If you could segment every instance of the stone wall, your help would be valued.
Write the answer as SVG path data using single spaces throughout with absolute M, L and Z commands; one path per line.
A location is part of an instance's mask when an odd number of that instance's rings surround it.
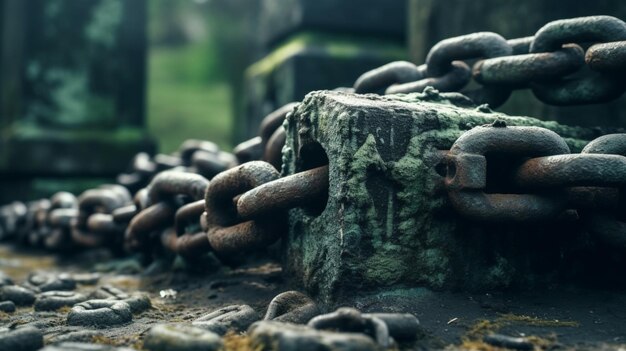
M 132 156 L 140 150 L 153 150 L 153 144 L 145 132 L 146 26 L 145 1 L 101 0 L 93 1 L 45 0 L 7 0 L 2 3 L 0 35 L 3 39 L 0 48 L 0 127 L 2 132 L 0 155 L 1 202 L 18 198 L 26 199 L 50 196 L 50 192 L 60 189 L 80 191 L 83 187 L 113 176 L 122 171 Z

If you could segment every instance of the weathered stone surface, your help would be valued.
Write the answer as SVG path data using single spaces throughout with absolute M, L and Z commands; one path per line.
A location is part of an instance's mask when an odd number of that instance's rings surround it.
M 379 350 L 379 348 L 372 339 L 362 334 L 354 333 L 339 333 L 323 331 L 318 331 L 308 327 L 292 324 L 269 321 L 262 321 L 254 324 L 249 328 L 248 333 L 252 341 L 253 349 L 267 351 L 271 350 L 292 351 L 312 351 L 323 350 L 346 351 L 358 351 Z
M 39 329 L 32 327 L 19 327 L 14 329 L 6 328 L 0 328 L 0 350 L 23 351 L 34 351 L 43 347 L 43 335 Z
M 6 202 L 16 198 L 33 198 L 49 196 L 60 187 L 64 177 L 112 177 L 121 172 L 130 158 L 139 151 L 152 151 L 155 145 L 144 129 L 145 99 L 146 1 L 99 0 L 83 2 L 33 0 L 29 1 L 9 0 L 2 3 L 0 35 L 3 39 L 0 49 L 0 115 L 3 146 L 0 152 L 0 202 Z M 42 189 L 44 185 L 52 188 Z
M 211 351 L 221 349 L 222 343 L 220 336 L 212 332 L 187 325 L 161 324 L 151 328 L 144 341 L 144 347 L 151 351 Z
M 320 215 L 301 209 L 290 211 L 290 231 L 286 241 L 286 267 L 309 291 L 320 295 L 321 300 L 332 299 L 340 294 L 381 288 L 392 289 L 398 286 L 424 286 L 437 289 L 461 288 L 470 290 L 541 285 L 563 270 L 574 271 L 581 267 L 578 256 L 570 255 L 570 249 L 577 245 L 577 225 L 564 223 L 536 226 L 489 226 L 462 219 L 449 205 L 446 193 L 442 189 L 442 158 L 439 150 L 447 150 L 463 131 L 501 119 L 511 126 L 540 126 L 554 131 L 563 137 L 573 152 L 579 152 L 586 141 L 597 136 L 598 130 L 570 127 L 526 117 L 513 117 L 472 106 L 459 94 L 441 94 L 429 89 L 426 93 L 395 96 L 358 95 L 336 92 L 314 92 L 308 95 L 287 120 L 287 143 L 283 150 L 284 172 L 289 174 L 329 163 L 329 197 L 324 211 Z
M 389 37 L 398 40 L 402 40 L 405 34 L 406 10 L 406 1 L 348 0 L 341 1 L 329 0 L 262 0 L 259 18 L 259 36 L 262 43 L 266 45 L 274 43 L 291 34 L 304 30 L 315 30 L 345 34 L 370 35 L 374 37 Z

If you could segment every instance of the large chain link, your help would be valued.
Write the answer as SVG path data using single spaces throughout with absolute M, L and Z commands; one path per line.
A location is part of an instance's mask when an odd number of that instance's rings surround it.
M 461 215 L 473 221 L 490 222 L 534 222 L 556 220 L 565 210 L 575 210 L 590 232 L 602 240 L 626 249 L 626 224 L 623 220 L 623 190 L 626 185 L 626 134 L 610 134 L 591 141 L 580 154 L 571 154 L 565 142 L 555 133 L 540 127 L 507 127 L 501 120 L 490 126 L 477 127 L 463 134 L 453 145 L 447 154 L 447 171 L 445 182 L 451 204 Z M 488 169 L 498 169 L 497 177 L 488 177 Z

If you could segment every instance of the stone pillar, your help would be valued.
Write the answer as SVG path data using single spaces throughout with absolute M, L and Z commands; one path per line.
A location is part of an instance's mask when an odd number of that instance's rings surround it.
M 246 70 L 244 111 L 236 124 L 240 127 L 235 138 L 239 141 L 256 135 L 260 120 L 268 113 L 288 102 L 299 101 L 310 91 L 350 86 L 364 72 L 391 61 L 406 58 L 404 39 L 406 18 L 404 1 L 344 0 L 261 0 L 258 32 L 261 58 Z
M 154 146 L 145 130 L 146 30 L 146 5 L 144 0 L 123 1 L 118 0 L 76 1 L 66 0 L 7 0 L 2 3 L 0 11 L 0 35 L 2 39 L 0 49 L 0 127 L 2 132 L 0 155 L 1 203 L 16 198 L 25 199 L 45 196 L 61 187 L 67 190 L 79 191 L 84 187 L 114 176 L 123 170 L 132 156 L 141 150 L 152 150 Z
M 423 63 L 430 48 L 445 38 L 481 31 L 490 31 L 498 33 L 507 39 L 534 35 L 538 29 L 550 21 L 560 19 L 596 15 L 611 15 L 626 21 L 626 8 L 621 0 L 592 1 L 529 0 L 517 2 L 494 0 L 479 1 L 447 0 L 409 0 L 409 44 L 412 62 Z M 535 98 L 530 90 L 520 90 L 514 92 L 510 99 L 497 110 L 516 115 L 527 115 L 571 125 L 626 127 L 626 100 L 625 96 L 609 104 L 560 107 L 546 105 Z

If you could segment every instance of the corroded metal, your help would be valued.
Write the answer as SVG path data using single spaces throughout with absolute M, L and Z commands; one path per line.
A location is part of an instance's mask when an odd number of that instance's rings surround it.
M 407 93 L 416 92 L 422 92 L 425 88 L 429 86 L 441 91 L 453 91 L 461 89 L 470 81 L 471 75 L 471 71 L 468 65 L 461 61 L 453 61 L 451 64 L 452 68 L 447 72 L 441 76 L 435 77 L 425 77 L 418 80 L 405 83 L 391 85 L 385 90 L 385 94 Z
M 263 158 L 261 159 L 271 164 L 280 172 L 282 165 L 282 150 L 285 143 L 286 138 L 286 134 L 284 129 L 281 125 L 272 135 L 268 140 L 264 150 Z
M 234 148 L 233 152 L 237 158 L 240 164 L 251 161 L 260 159 L 262 157 L 264 149 L 263 142 L 261 137 L 255 137 L 239 144 Z
M 219 174 L 211 182 L 206 190 L 205 203 L 208 229 L 207 233 L 210 244 L 217 254 L 226 258 L 231 255 L 263 247 L 276 241 L 282 233 L 284 224 L 284 218 L 265 218 L 252 221 L 241 221 L 232 200 L 236 196 L 267 182 L 275 180 L 280 176 L 274 167 L 267 163 L 259 161 L 253 161 L 241 165 Z
M 463 134 L 452 146 L 447 157 L 448 163 L 448 168 L 445 182 L 452 205 L 463 215 L 475 220 L 494 221 L 533 221 L 553 218 L 564 209 L 564 201 L 562 197 L 531 194 L 508 194 L 486 193 L 487 183 L 487 164 L 488 160 L 485 155 L 494 153 L 521 158 L 544 156 L 569 153 L 569 146 L 555 133 L 546 129 L 535 127 L 507 127 L 502 123 L 495 122 L 492 126 L 477 127 Z
M 147 237 L 150 233 L 157 230 L 166 228 L 173 223 L 175 211 L 173 207 L 168 203 L 162 202 L 153 205 L 139 212 L 130 222 L 125 233 L 125 241 L 128 248 L 133 249 L 137 249 L 143 244 L 145 244 Z
M 412 63 L 405 61 L 395 61 L 365 73 L 358 78 L 354 84 L 354 93 L 361 94 L 382 92 L 389 87 L 396 84 L 401 84 L 420 80 L 425 77 L 425 66 L 418 67 Z
M 328 193 L 328 166 L 323 166 L 310 170 L 301 172 L 278 179 L 258 186 L 244 193 L 237 201 L 237 213 L 243 218 L 258 218 L 296 207 L 317 206 L 316 202 L 325 201 Z
M 171 171 L 165 171 L 160 173 L 155 176 L 148 187 L 148 204 L 154 204 L 180 194 L 186 195 L 195 200 L 203 199 L 205 190 L 209 183 L 207 179 L 198 174 L 176 171 Z
M 480 84 L 498 84 L 515 85 L 520 86 L 536 80 L 540 80 L 563 76 L 574 72 L 584 65 L 584 52 L 581 47 L 575 44 L 569 44 L 554 52 L 519 55 L 493 58 L 480 61 L 475 64 L 473 70 L 474 77 Z
M 587 51 L 585 57 L 586 62 L 592 70 L 611 73 L 612 72 L 624 73 L 626 70 L 626 41 L 615 41 L 617 42 L 612 42 L 597 44 L 590 47 Z

